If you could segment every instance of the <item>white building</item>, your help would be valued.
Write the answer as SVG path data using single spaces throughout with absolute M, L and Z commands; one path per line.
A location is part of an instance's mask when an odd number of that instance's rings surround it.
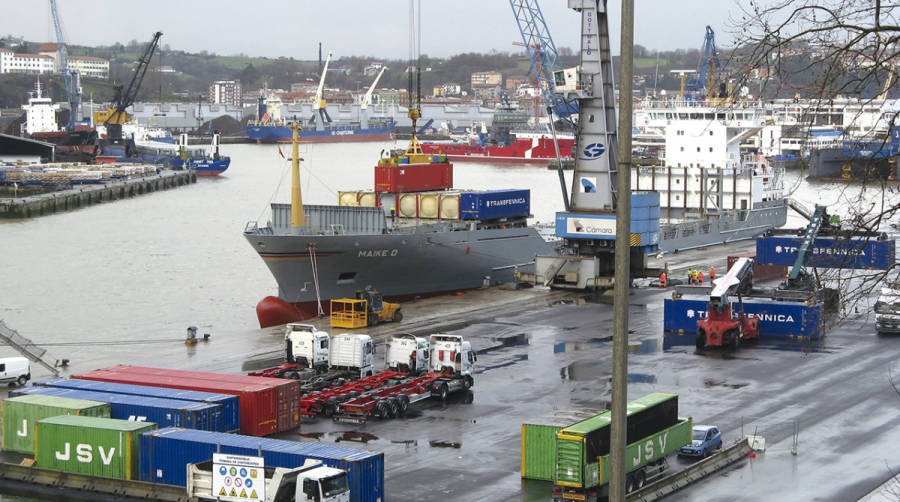
M 59 104 L 53 104 L 49 97 L 43 97 L 41 91 L 40 81 L 38 80 L 29 100 L 27 105 L 22 106 L 26 113 L 26 120 L 24 126 L 24 132 L 29 135 L 36 132 L 53 132 L 58 131 L 58 125 L 56 121 L 56 112 L 59 108 Z
M 82 77 L 91 77 L 101 79 L 109 79 L 109 61 L 105 59 L 101 58 L 85 56 L 72 56 L 68 58 L 70 70 L 77 70 L 81 73 Z
M 211 104 L 222 104 L 241 107 L 243 103 L 241 85 L 240 81 L 234 80 L 222 80 L 213 82 L 209 87 L 208 100 Z
M 7 49 L 0 49 L 0 73 L 17 73 L 36 74 L 51 73 L 53 70 L 53 58 L 51 57 L 39 54 L 15 53 Z

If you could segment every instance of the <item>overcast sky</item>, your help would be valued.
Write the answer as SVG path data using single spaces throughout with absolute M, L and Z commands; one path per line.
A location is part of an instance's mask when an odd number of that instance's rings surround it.
M 355 55 L 388 58 L 406 58 L 408 51 L 408 0 L 264 0 L 255 2 L 226 0 L 57 0 L 66 40 L 77 45 L 97 45 L 136 40 L 146 44 L 156 30 L 164 33 L 161 44 L 191 52 L 205 51 L 222 55 L 239 54 L 273 57 L 283 56 L 309 60 L 317 58 L 317 45 L 321 40 L 324 51 L 332 50 L 336 58 Z M 422 53 L 440 57 L 466 52 L 517 51 L 511 42 L 521 40 L 508 0 L 423 0 L 422 5 Z M 716 29 L 718 46 L 732 45 L 727 21 L 740 15 L 736 0 L 635 0 L 635 43 L 653 49 L 700 48 L 706 24 Z M 0 34 L 9 34 L 36 41 L 56 41 L 47 0 L 0 0 Z M 557 47 L 578 48 L 580 15 L 567 8 L 567 0 L 541 0 L 540 5 Z M 620 1 L 609 0 L 613 53 L 618 53 L 620 30 Z

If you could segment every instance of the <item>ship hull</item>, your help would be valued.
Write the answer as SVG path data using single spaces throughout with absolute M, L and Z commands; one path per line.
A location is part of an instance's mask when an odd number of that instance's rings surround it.
M 730 210 L 718 216 L 710 216 L 706 218 L 674 224 L 660 224 L 659 250 L 663 252 L 675 252 L 755 238 L 774 228 L 780 227 L 786 224 L 788 208 L 785 199 L 768 203 L 747 211 Z
M 442 155 L 454 161 L 524 163 L 533 163 L 544 164 L 549 160 L 557 159 L 555 147 L 551 138 L 534 138 L 532 139 L 517 139 L 513 144 L 506 146 L 496 146 L 474 145 L 427 143 L 422 144 L 423 151 L 427 154 L 436 155 Z M 572 158 L 571 154 L 575 139 L 558 139 L 560 157 L 564 160 Z
M 328 143 L 351 142 L 382 141 L 390 141 L 394 139 L 392 127 L 382 127 L 380 128 L 358 129 L 351 128 L 326 130 L 322 131 L 306 130 L 299 131 L 299 142 L 304 143 Z M 292 143 L 292 138 L 291 126 L 248 126 L 246 128 L 247 136 L 259 143 Z
M 245 236 L 263 260 L 278 283 L 278 299 L 297 308 L 296 320 L 317 313 L 320 300 L 325 311 L 329 299 L 353 297 L 356 290 L 371 287 L 392 298 L 409 298 L 482 287 L 485 283 L 494 284 L 514 281 L 515 270 L 532 268 L 535 255 L 553 253 L 553 248 L 532 227 L 455 231 L 423 231 L 419 229 L 411 233 L 355 235 L 267 235 L 263 233 L 245 232 Z M 271 313 L 260 317 L 261 328 L 285 319 Z

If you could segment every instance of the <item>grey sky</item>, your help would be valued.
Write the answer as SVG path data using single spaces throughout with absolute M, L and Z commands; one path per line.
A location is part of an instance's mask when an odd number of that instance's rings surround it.
M 354 55 L 404 59 L 408 53 L 408 0 L 264 0 L 257 2 L 225 0 L 57 0 L 67 42 L 83 45 L 96 45 L 137 40 L 145 44 L 158 29 L 164 33 L 162 44 L 192 52 L 204 50 L 222 55 L 243 53 L 254 56 L 317 58 L 317 42 L 323 42 L 323 50 L 332 50 L 336 57 Z M 422 0 L 422 53 L 442 57 L 465 52 L 516 51 L 512 43 L 521 39 L 507 0 Z M 720 47 L 730 45 L 731 40 L 726 23 L 730 16 L 740 17 L 736 0 L 691 0 L 687 2 L 668 0 L 636 0 L 635 42 L 651 49 L 700 48 L 706 24 L 714 27 Z M 47 0 L 0 0 L 0 34 L 20 35 L 34 41 L 55 41 Z M 567 7 L 566 0 L 544 0 L 539 2 L 557 47 L 567 46 L 577 50 L 580 17 Z M 609 0 L 613 53 L 618 53 L 620 1 Z

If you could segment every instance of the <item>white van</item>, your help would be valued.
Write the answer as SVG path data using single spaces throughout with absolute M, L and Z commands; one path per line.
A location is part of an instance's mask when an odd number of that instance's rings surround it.
M 23 386 L 31 379 L 30 362 L 24 357 L 9 357 L 7 358 L 0 358 L 0 383 L 18 384 L 19 386 Z

